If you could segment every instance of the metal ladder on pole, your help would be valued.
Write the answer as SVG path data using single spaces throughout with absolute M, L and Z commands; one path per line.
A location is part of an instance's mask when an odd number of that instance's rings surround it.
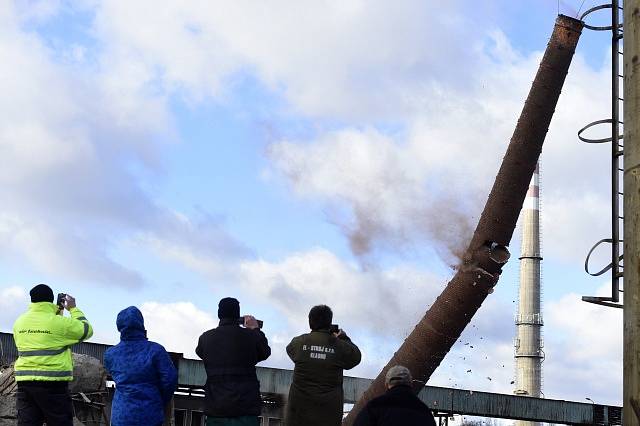
M 585 11 L 579 18 L 583 21 L 594 12 L 604 9 L 611 9 L 611 26 L 595 26 L 585 23 L 584 28 L 596 31 L 611 31 L 612 37 L 611 108 L 611 118 L 593 121 L 578 131 L 578 138 L 585 143 L 597 144 L 611 142 L 611 238 L 600 239 L 590 250 L 585 260 L 585 272 L 592 276 L 600 276 L 611 270 L 611 296 L 582 296 L 583 301 L 611 307 L 622 308 L 623 306 L 620 300 L 620 294 L 623 290 L 620 285 L 624 269 L 622 249 L 623 240 L 621 239 L 624 215 L 622 211 L 621 202 L 623 194 L 622 188 L 623 174 L 623 151 L 624 147 L 622 131 L 623 123 L 620 119 L 620 104 L 623 100 L 620 91 L 621 82 L 623 78 L 620 65 L 623 55 L 621 48 L 621 43 L 623 36 L 623 26 L 620 14 L 622 10 L 621 0 L 612 0 L 610 4 L 599 5 Z M 611 244 L 611 261 L 607 266 L 596 272 L 589 272 L 589 262 L 592 254 L 601 244 Z M 585 131 L 595 126 L 608 124 L 611 128 L 611 136 L 607 138 L 596 139 L 583 136 Z

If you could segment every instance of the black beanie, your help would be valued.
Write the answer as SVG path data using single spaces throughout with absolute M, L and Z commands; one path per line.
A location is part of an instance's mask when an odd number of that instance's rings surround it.
M 219 301 L 218 318 L 223 319 L 223 318 L 234 319 L 240 318 L 240 310 L 239 301 L 234 298 L 224 298 Z
M 54 295 L 51 288 L 45 284 L 39 284 L 32 288 L 30 292 L 31 301 L 32 303 L 43 302 L 48 302 L 53 303 L 54 299 Z

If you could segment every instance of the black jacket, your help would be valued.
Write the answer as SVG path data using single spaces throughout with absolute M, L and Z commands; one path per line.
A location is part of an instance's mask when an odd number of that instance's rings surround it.
M 435 420 L 430 410 L 414 393 L 411 387 L 407 386 L 399 385 L 390 389 L 384 394 L 369 401 L 356 418 L 354 426 L 435 426 Z
M 207 381 L 205 387 L 205 413 L 212 417 L 223 417 L 258 416 L 261 412 L 261 401 L 259 389 L 260 384 L 257 378 L 255 367 L 257 363 L 270 357 L 271 351 L 264 333 L 259 330 L 248 329 L 240 327 L 235 320 L 222 319 L 217 328 L 208 331 L 201 335 L 195 353 L 203 360 L 207 376 Z
M 361 359 L 361 353 L 357 346 L 345 335 L 338 339 L 327 330 L 314 331 L 294 338 L 287 347 L 287 353 L 295 364 L 292 383 L 289 392 L 286 419 L 287 426 L 339 426 L 342 420 L 343 406 L 343 370 L 352 368 L 359 364 Z

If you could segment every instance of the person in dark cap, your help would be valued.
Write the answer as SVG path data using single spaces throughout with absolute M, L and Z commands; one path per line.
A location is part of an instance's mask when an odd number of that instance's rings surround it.
M 405 366 L 397 365 L 389 369 L 385 377 L 385 382 L 387 389 L 386 393 L 368 402 L 355 419 L 354 426 L 435 426 L 435 421 L 431 411 L 416 395 L 413 389 L 412 377 L 410 372 Z
M 18 426 L 41 426 L 45 423 L 50 426 L 73 426 L 72 404 L 67 385 L 73 378 L 73 364 L 70 346 L 92 337 L 93 330 L 83 312 L 77 308 L 75 298 L 66 294 L 60 301 L 60 305 L 54 304 L 54 294 L 52 289 L 44 284 L 38 284 L 30 292 L 31 303 L 27 312 L 21 315 L 15 322 L 13 328 L 14 338 L 19 356 L 15 363 L 15 378 L 18 385 L 17 398 Z M 63 316 L 64 309 L 69 311 L 70 317 Z
M 266 336 L 260 329 L 258 321 L 251 315 L 241 316 L 239 301 L 233 298 L 224 298 L 219 302 L 218 315 L 220 321 L 218 327 L 207 331 L 200 336 L 195 353 L 203 360 L 207 376 L 205 387 L 205 413 L 207 417 L 207 426 L 258 426 L 261 409 L 260 387 L 255 368 L 256 364 L 268 358 L 271 352 Z
M 316 305 L 309 310 L 308 321 L 311 332 L 293 338 L 286 348 L 287 354 L 295 365 L 286 408 L 286 426 L 341 426 L 343 413 L 343 372 L 358 365 L 361 360 L 361 353 L 358 347 L 353 343 L 344 330 L 332 326 L 333 313 L 330 307 L 325 305 Z

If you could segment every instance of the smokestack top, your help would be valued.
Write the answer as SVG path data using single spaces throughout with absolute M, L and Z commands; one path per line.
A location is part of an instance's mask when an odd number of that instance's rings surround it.
M 534 210 L 540 210 L 539 193 L 539 162 L 534 172 L 534 174 L 531 180 L 523 206 L 523 210 L 531 209 Z
M 584 22 L 580 20 L 563 14 L 559 14 L 556 19 L 556 25 L 561 26 L 574 31 L 581 32 L 584 26 Z

